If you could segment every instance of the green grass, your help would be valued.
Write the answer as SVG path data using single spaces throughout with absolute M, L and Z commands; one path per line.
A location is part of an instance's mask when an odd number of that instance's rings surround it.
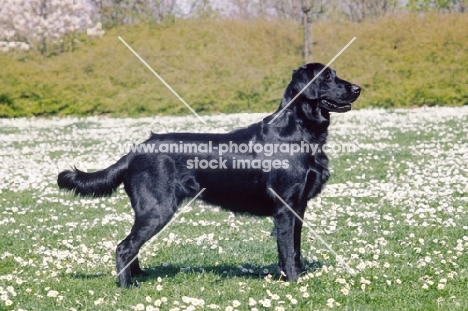
M 137 279 L 141 287 L 128 290 L 117 288 L 113 254 L 117 244 L 129 232 L 133 217 L 128 200 L 121 189 L 111 198 L 83 199 L 58 191 L 55 184 L 57 166 L 61 169 L 74 159 L 99 166 L 116 156 L 115 150 L 96 140 L 120 132 L 122 141 L 132 133 L 118 131 L 124 123 L 127 129 L 148 128 L 147 120 L 110 120 L 82 119 L 58 124 L 45 120 L 31 121 L 30 127 L 12 127 L 4 133 L 8 156 L 2 155 L 5 165 L 1 171 L 7 184 L 1 187 L 0 248 L 0 310 L 131 310 L 151 306 L 166 310 L 207 309 L 212 304 L 222 311 L 230 306 L 239 310 L 274 310 L 277 306 L 289 310 L 322 310 L 332 308 L 342 310 L 464 310 L 467 301 L 468 197 L 468 172 L 463 163 L 463 150 L 447 146 L 466 146 L 468 142 L 463 126 L 468 120 L 466 109 L 453 112 L 419 109 L 361 115 L 357 111 L 351 119 L 340 119 L 335 115 L 330 138 L 331 142 L 352 141 L 360 147 L 354 151 L 330 155 L 330 165 L 333 170 L 329 183 L 320 197 L 311 201 L 306 216 L 307 222 L 358 274 L 350 275 L 330 251 L 305 227 L 303 234 L 303 257 L 308 270 L 299 283 L 281 282 L 276 266 L 277 257 L 276 242 L 270 235 L 272 219 L 237 216 L 197 202 L 154 242 L 150 243 L 140 252 L 141 264 L 150 276 Z M 63 130 L 77 140 L 72 153 L 60 140 L 47 140 L 53 136 L 60 137 Z M 19 182 L 38 175 L 41 181 L 22 189 Z M 19 140 L 29 136 L 46 138 L 20 144 L 8 139 L 14 136 Z M 23 152 L 26 147 L 47 146 L 44 154 Z M 38 172 L 22 165 L 31 161 L 41 168 Z M 151 124 L 154 131 L 166 131 L 164 124 Z M 196 306 L 197 302 L 186 297 L 203 300 L 204 307 Z M 175 119 L 167 120 L 168 124 L 184 123 Z M 256 301 L 255 306 L 249 306 L 249 298 Z M 436 150 L 430 146 L 436 143 L 442 147 Z M 223 125 L 233 116 L 226 116 Z
M 189 114 L 188 110 L 175 97 L 116 37 L 121 36 L 200 114 L 271 111 L 277 108 L 292 71 L 302 64 L 302 33 L 298 24 L 282 20 L 260 20 L 250 21 L 193 19 L 172 21 L 160 25 L 141 24 L 110 29 L 102 39 L 91 39 L 81 35 L 74 51 L 56 55 L 42 55 L 34 52 L 1 54 L 0 90 L 0 117 L 110 114 L 116 116 L 133 116 Z M 326 63 L 354 36 L 358 39 L 332 64 L 340 76 L 362 86 L 363 92 L 355 107 L 409 107 L 442 105 L 459 106 L 468 104 L 468 54 L 466 49 L 468 21 L 465 14 L 426 15 L 422 16 L 408 14 L 360 23 L 338 22 L 321 22 L 313 25 L 313 60 Z

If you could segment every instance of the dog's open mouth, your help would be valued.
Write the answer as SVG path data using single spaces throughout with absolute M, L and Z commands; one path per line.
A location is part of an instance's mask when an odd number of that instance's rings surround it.
M 330 100 L 328 100 L 323 98 L 319 100 L 319 105 L 320 107 L 328 110 L 334 112 L 346 112 L 350 110 L 351 110 L 351 103 L 343 104 L 339 104 Z

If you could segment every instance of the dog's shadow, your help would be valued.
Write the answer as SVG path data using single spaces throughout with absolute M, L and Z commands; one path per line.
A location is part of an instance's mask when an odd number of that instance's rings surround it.
M 182 273 L 189 274 L 195 274 L 208 273 L 217 276 L 213 282 L 218 282 L 224 279 L 236 278 L 255 279 L 263 279 L 269 275 L 275 280 L 284 279 L 280 272 L 276 263 L 260 267 L 241 267 L 245 263 L 236 265 L 232 264 L 225 264 L 205 266 L 192 266 L 184 268 L 179 265 L 175 265 L 169 264 L 156 267 L 148 267 L 145 269 L 146 275 L 142 276 L 138 276 L 134 279 L 141 283 L 155 281 L 158 277 L 173 278 Z M 303 274 L 314 272 L 323 266 L 323 262 L 304 262 L 305 269 Z
M 139 282 L 145 282 L 155 280 L 159 277 L 170 278 L 174 278 L 181 274 L 201 274 L 205 273 L 217 276 L 217 280 L 233 278 L 244 278 L 259 279 L 263 278 L 269 274 L 275 275 L 278 274 L 278 270 L 275 264 L 264 266 L 261 269 L 257 268 L 240 268 L 241 264 L 237 265 L 233 264 L 222 264 L 218 265 L 181 267 L 180 265 L 175 265 L 169 264 L 155 267 L 147 267 L 145 271 L 147 275 L 141 276 L 137 276 L 135 279 Z
M 155 267 L 144 267 L 145 275 L 134 276 L 133 280 L 142 283 L 156 281 L 158 277 L 169 278 L 174 278 L 181 274 L 194 274 L 209 273 L 218 277 L 213 280 L 213 282 L 218 282 L 224 279 L 236 278 L 255 279 L 263 279 L 269 275 L 275 280 L 285 279 L 284 278 L 279 271 L 276 263 L 259 267 L 250 267 L 241 268 L 245 263 L 236 265 L 232 264 L 222 264 L 218 265 L 181 267 L 180 265 L 166 264 Z M 108 274 L 98 273 L 94 274 L 76 273 L 72 277 L 76 279 L 89 280 L 109 276 Z M 314 272 L 322 267 L 323 263 L 318 261 L 312 262 L 305 262 L 304 263 L 305 268 L 303 274 Z

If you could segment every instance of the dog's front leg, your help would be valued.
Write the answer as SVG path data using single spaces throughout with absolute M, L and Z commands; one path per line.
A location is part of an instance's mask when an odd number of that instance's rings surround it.
M 301 235 L 303 224 L 303 222 L 305 211 L 306 206 L 303 207 L 298 209 L 297 213 L 300 218 L 300 219 L 296 217 L 294 223 L 294 256 L 295 268 L 298 275 L 300 275 L 303 271 L 303 269 L 301 259 Z
M 278 250 L 279 266 L 280 272 L 286 274 L 286 281 L 292 281 L 297 280 L 298 276 L 298 272 L 295 266 L 294 236 L 294 229 L 295 217 L 286 207 L 282 207 L 277 212 L 274 217 Z

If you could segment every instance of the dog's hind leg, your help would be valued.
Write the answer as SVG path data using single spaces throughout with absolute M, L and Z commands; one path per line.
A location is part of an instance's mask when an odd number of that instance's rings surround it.
M 138 256 L 136 259 L 131 262 L 130 267 L 130 271 L 132 276 L 147 276 L 148 274 L 146 271 L 142 270 L 139 264 L 139 261 Z
M 125 182 L 125 188 L 131 199 L 131 203 L 135 214 L 135 221 L 130 233 L 117 247 L 116 252 L 116 265 L 118 276 L 118 282 L 120 287 L 128 287 L 132 285 L 131 277 L 145 273 L 140 267 L 137 255 L 142 245 L 149 240 L 162 229 L 170 220 L 177 209 L 178 204 L 173 183 L 168 182 L 171 176 L 166 173 L 157 173 L 148 169 L 146 171 L 134 174 L 129 180 Z
M 136 157 L 129 165 L 127 175 L 124 181 L 125 190 L 130 198 L 135 215 L 135 221 L 130 233 L 117 247 L 116 252 L 116 265 L 118 277 L 118 284 L 122 287 L 128 287 L 132 285 L 132 276 L 144 274 L 144 271 L 140 268 L 137 256 L 142 245 L 163 229 L 173 216 L 184 197 L 185 194 L 181 194 L 177 190 L 177 174 L 173 160 L 168 157 L 155 159 L 147 155 L 141 155 Z
M 140 249 L 143 244 L 149 240 L 163 228 L 167 224 L 174 214 L 176 208 L 175 206 L 167 207 L 168 206 L 163 207 L 157 204 L 155 199 L 150 200 L 146 199 L 146 201 L 152 201 L 153 207 L 145 206 L 145 213 L 136 213 L 135 218 L 135 222 L 129 235 L 117 246 L 116 253 L 116 265 L 118 276 L 118 282 L 120 287 L 128 287 L 132 285 L 131 277 L 146 273 L 139 267 L 138 254 Z

